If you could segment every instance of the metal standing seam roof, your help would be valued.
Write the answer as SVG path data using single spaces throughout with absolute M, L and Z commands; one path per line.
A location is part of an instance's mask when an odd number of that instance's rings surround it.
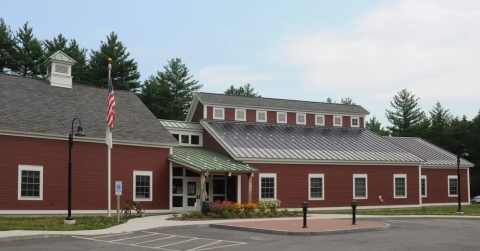
M 174 120 L 167 120 L 159 119 L 160 123 L 165 127 L 169 129 L 176 129 L 195 130 L 199 130 L 203 131 L 204 129 L 202 125 L 198 122 L 190 122 Z
M 349 161 L 406 163 L 414 162 L 419 163 L 424 162 L 424 160 L 376 134 L 366 129 L 325 127 L 298 125 L 271 124 L 247 122 L 228 122 L 204 120 L 202 122 L 206 130 L 214 134 L 222 141 L 235 159 L 300 160 L 327 161 Z
M 46 62 L 50 60 L 54 60 L 66 62 L 72 63 L 76 63 L 76 61 L 63 52 L 59 50 L 53 54 L 46 60 L 44 61 Z
M 27 133 L 37 133 L 67 137 L 71 131 L 71 123 L 74 118 L 79 118 L 86 135 L 86 139 L 93 138 L 104 141 L 106 130 L 106 118 L 108 103 L 108 89 L 74 84 L 72 88 L 51 86 L 49 81 L 4 74 L 0 74 L 0 130 L 13 131 Z M 122 141 L 135 142 L 159 145 L 178 145 L 178 142 L 165 127 L 160 124 L 154 114 L 150 112 L 134 92 L 122 91 L 115 91 L 115 98 L 116 106 L 115 113 L 116 117 L 113 132 L 113 142 Z M 74 131 L 79 124 L 75 120 Z
M 326 112 L 331 112 L 349 114 L 358 114 L 367 115 L 370 113 L 360 105 L 351 105 L 330 103 L 322 102 L 304 101 L 281 99 L 261 97 L 250 97 L 222 94 L 199 92 L 197 92 L 196 95 L 202 103 L 234 106 L 251 107 L 261 107 L 285 110 L 298 110 L 303 111 Z
M 398 137 L 382 136 L 386 139 L 398 145 L 399 146 L 412 152 L 416 155 L 425 159 L 427 161 L 421 165 L 440 166 L 457 166 L 457 155 L 447 151 L 429 142 L 418 137 Z M 460 165 L 465 166 L 474 166 L 474 164 L 462 158 L 460 160 Z
M 172 155 L 171 153 L 169 159 L 180 164 L 186 165 L 201 171 L 220 172 L 243 172 L 247 173 L 258 172 L 256 168 L 232 159 L 226 156 L 205 148 L 198 147 L 178 146 L 174 146 Z

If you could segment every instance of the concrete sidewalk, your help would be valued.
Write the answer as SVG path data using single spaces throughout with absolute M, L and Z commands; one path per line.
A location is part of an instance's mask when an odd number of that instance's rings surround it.
M 51 237 L 75 235 L 90 235 L 111 234 L 137 231 L 156 228 L 173 228 L 189 226 L 194 227 L 208 226 L 210 224 L 259 221 L 297 220 L 301 222 L 303 217 L 273 218 L 249 219 L 235 219 L 213 220 L 187 220 L 183 221 L 179 220 L 166 220 L 172 216 L 170 215 L 158 215 L 156 216 L 149 216 L 142 218 L 135 218 L 130 220 L 126 223 L 106 229 L 96 230 L 62 231 L 42 231 L 22 230 L 0 231 L 0 241 L 16 240 L 21 239 L 46 238 Z M 371 215 L 357 215 L 357 220 L 368 219 L 386 220 L 389 219 L 434 219 L 438 218 L 445 219 L 476 219 L 480 220 L 480 216 L 465 216 L 461 215 L 457 216 L 417 215 L 385 216 Z M 309 214 L 307 219 L 351 219 L 352 216 L 348 214 Z

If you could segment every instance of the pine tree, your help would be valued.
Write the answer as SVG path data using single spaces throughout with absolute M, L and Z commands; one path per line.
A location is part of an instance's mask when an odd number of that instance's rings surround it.
M 16 46 L 17 54 L 14 60 L 15 68 L 14 72 L 19 75 L 25 76 L 36 77 L 42 78 L 46 73 L 46 69 L 43 63 L 45 60 L 44 52 L 41 44 L 39 40 L 34 37 L 32 28 L 28 26 L 28 22 L 26 22 L 23 27 L 18 30 L 16 34 L 16 38 L 18 42 Z
M 395 136 L 418 136 L 424 132 L 428 126 L 429 122 L 426 118 L 424 113 L 419 106 L 418 102 L 419 98 L 416 98 L 415 95 L 405 89 L 401 90 L 403 91 L 398 92 L 390 103 L 394 110 L 392 111 L 386 109 L 386 117 L 393 126 L 387 127 Z
M 326 103 L 332 103 L 332 100 L 329 96 L 326 101 Z
M 138 91 L 140 86 L 138 66 L 134 59 L 129 59 L 130 54 L 127 49 L 118 39 L 118 35 L 112 31 L 107 37 L 107 42 L 101 42 L 100 49 L 97 51 L 92 51 L 90 55 L 90 61 L 87 69 L 88 73 L 88 84 L 99 87 L 106 88 L 108 84 L 108 60 L 109 56 L 113 60 L 112 65 L 111 76 L 113 80 L 114 90 L 119 90 Z
M 369 119 L 370 120 L 366 122 L 366 129 L 370 130 L 380 135 L 385 136 L 387 135 L 387 133 L 383 127 L 382 127 L 380 122 L 376 119 L 376 116 L 373 116 L 373 117 Z
M 447 130 L 452 120 L 452 116 L 449 111 L 449 110 L 442 107 L 441 102 L 437 101 L 434 107 L 429 111 L 431 120 L 431 126 L 428 131 L 428 139 L 433 143 L 439 145 L 448 145 L 447 141 L 451 141 L 447 135 Z
M 351 98 L 347 97 L 347 98 L 344 99 L 343 97 L 341 100 L 341 104 L 354 105 L 356 105 Z
M 87 49 L 80 47 L 75 39 L 70 40 L 70 42 L 61 34 L 60 34 L 52 40 L 46 40 L 43 42 L 45 49 L 46 56 L 47 58 L 59 50 L 63 51 L 65 53 L 77 62 L 72 66 L 72 70 L 73 82 L 77 84 L 84 84 L 88 82 L 87 73 L 87 63 L 86 57 Z
M 184 120 L 190 106 L 194 93 L 204 86 L 199 84 L 197 80 L 192 80 L 193 76 L 189 75 L 189 70 L 182 62 L 180 58 L 174 58 L 176 59 L 169 60 L 167 65 L 164 68 L 164 72 L 158 71 L 156 76 L 150 76 L 148 80 L 145 81 L 141 88 L 142 90 L 139 96 L 146 106 L 159 118 L 177 120 Z
M 16 43 L 15 38 L 11 29 L 4 21 L 4 19 L 0 17 L 0 73 L 4 73 L 13 70 L 17 70 L 15 69 L 14 60 L 17 54 L 16 47 Z
M 250 83 L 248 83 L 243 86 L 236 88 L 232 85 L 228 89 L 224 91 L 224 94 L 242 96 L 257 97 L 261 97 L 261 95 L 259 95 L 257 91 L 256 93 L 253 87 L 251 87 Z

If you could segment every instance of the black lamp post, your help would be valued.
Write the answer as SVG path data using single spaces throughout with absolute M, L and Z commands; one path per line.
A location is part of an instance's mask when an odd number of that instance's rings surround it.
M 462 144 L 463 148 L 459 154 L 457 154 L 457 183 L 458 201 L 458 208 L 457 213 L 463 213 L 461 207 L 461 197 L 460 180 L 460 168 L 459 170 L 460 162 L 460 158 L 463 157 L 467 157 L 469 156 L 467 152 L 466 151 L 465 146 L 466 145 Z
M 74 224 L 75 222 L 72 216 L 71 215 L 71 180 L 72 174 L 71 176 L 72 171 L 71 158 L 71 150 L 73 146 L 73 125 L 75 120 L 78 120 L 79 124 L 77 131 L 75 134 L 75 136 L 83 137 L 87 135 L 83 132 L 83 128 L 81 126 L 81 122 L 78 118 L 74 118 L 72 121 L 71 132 L 69 135 L 69 151 L 68 172 L 68 215 L 65 221 L 66 224 Z

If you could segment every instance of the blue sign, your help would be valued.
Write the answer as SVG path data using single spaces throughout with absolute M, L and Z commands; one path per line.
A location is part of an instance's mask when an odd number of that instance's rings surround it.
M 115 184 L 115 195 L 122 195 L 122 181 L 116 181 Z

